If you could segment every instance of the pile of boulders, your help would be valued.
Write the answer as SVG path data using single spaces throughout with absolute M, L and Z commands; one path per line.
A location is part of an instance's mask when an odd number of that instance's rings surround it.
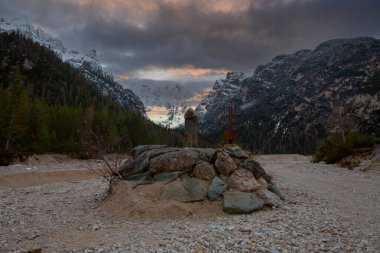
M 133 188 L 142 185 L 160 182 L 166 184 L 160 195 L 160 201 L 169 201 L 190 202 L 206 200 L 214 201 L 222 197 L 222 209 L 228 213 L 248 213 L 263 208 L 264 206 L 277 207 L 281 205 L 284 198 L 271 178 L 260 165 L 257 161 L 250 157 L 250 153 L 236 146 L 222 149 L 202 148 L 178 148 L 161 145 L 143 145 L 135 147 L 131 152 L 132 159 L 126 161 L 121 168 L 120 173 L 124 179 L 130 181 Z

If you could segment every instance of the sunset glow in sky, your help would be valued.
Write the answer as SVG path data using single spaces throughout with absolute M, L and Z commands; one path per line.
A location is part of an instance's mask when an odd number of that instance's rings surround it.
M 96 49 L 100 60 L 109 72 L 121 80 L 132 78 L 162 80 L 206 80 L 210 82 L 221 77 L 228 71 L 243 71 L 251 74 L 258 65 L 267 62 L 278 54 L 289 53 L 302 48 L 313 48 L 321 42 L 336 38 L 360 36 L 380 37 L 380 1 L 373 0 L 159 0 L 3 0 L 0 3 L 0 17 L 11 18 L 21 15 L 27 16 L 32 23 L 42 27 L 59 38 L 69 48 L 80 50 Z

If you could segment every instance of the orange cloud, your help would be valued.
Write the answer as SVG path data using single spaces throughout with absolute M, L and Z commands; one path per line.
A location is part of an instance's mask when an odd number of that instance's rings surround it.
M 166 68 L 152 67 L 148 67 L 137 71 L 135 78 L 149 79 L 158 80 L 174 80 L 192 78 L 201 77 L 208 74 L 224 74 L 229 71 L 227 68 L 198 68 L 192 65 L 188 64 L 189 65 L 182 65 L 184 66 Z
M 228 0 L 214 0 L 210 1 L 204 1 L 202 4 L 206 6 L 205 10 L 207 11 L 205 12 L 215 12 L 230 13 L 243 12 L 248 10 L 250 6 L 251 2 L 252 1 L 240 0 L 236 0 L 232 1 Z
M 202 99 L 205 96 L 212 90 L 212 87 L 209 87 L 202 90 L 194 92 L 192 97 L 189 98 L 185 100 L 187 102 L 192 104 L 190 105 L 196 106 Z
M 108 10 L 121 11 L 129 14 L 143 16 L 147 18 L 151 15 L 159 11 L 162 6 L 165 5 L 181 9 L 185 9 L 189 7 L 195 7 L 205 13 L 219 12 L 226 13 L 234 13 L 247 11 L 251 8 L 259 9 L 266 6 L 285 5 L 295 2 L 307 2 L 313 0 L 275 0 L 271 1 L 263 0 L 255 0 L 251 1 L 247 0 L 142 0 L 106 0 L 108 1 L 100 0 L 68 0 L 81 6 L 94 6 L 98 8 L 104 8 Z
M 121 10 L 136 14 L 146 14 L 148 15 L 159 10 L 159 6 L 155 0 L 143 0 L 145 1 L 137 0 L 106 0 L 108 1 L 100 0 L 70 0 L 74 3 L 76 3 L 82 6 L 95 6 L 99 8 L 103 8 L 109 10 Z
M 116 75 L 115 78 L 116 81 L 122 81 L 129 80 L 130 78 L 130 76 L 126 74 L 118 74 L 120 75 Z
M 211 73 L 223 73 L 228 72 L 228 69 L 224 68 L 197 68 L 192 65 L 184 65 L 180 67 L 172 67 L 167 69 L 168 72 L 173 74 L 178 75 L 189 74 L 193 76 L 199 76 Z
M 147 106 L 147 114 L 148 118 L 157 123 L 163 122 L 163 121 L 167 119 L 167 115 L 168 111 L 166 107 L 162 106 Z
M 81 6 L 95 6 L 99 8 L 104 8 L 110 10 L 121 10 L 128 11 L 130 15 L 131 13 L 141 15 L 148 16 L 158 11 L 162 5 L 166 5 L 177 8 L 181 9 L 185 9 L 191 6 L 195 7 L 194 6 L 203 12 L 216 12 L 231 13 L 244 11 L 248 10 L 252 3 L 251 1 L 243 0 L 173 0 L 143 0 L 145 1 L 137 0 L 106 0 L 108 1 L 100 0 L 71 0 L 71 2 L 75 3 Z M 256 4 L 260 5 L 263 0 L 255 1 Z
M 202 76 L 215 74 L 218 75 L 224 75 L 231 70 L 224 68 L 198 68 L 190 64 L 189 64 L 178 67 L 163 68 L 155 67 L 149 67 L 142 69 L 138 70 L 134 73 L 130 74 L 124 73 L 115 75 L 115 81 L 123 81 L 136 78 L 139 79 L 165 80 L 176 80 L 196 78 L 200 77 L 202 80 Z

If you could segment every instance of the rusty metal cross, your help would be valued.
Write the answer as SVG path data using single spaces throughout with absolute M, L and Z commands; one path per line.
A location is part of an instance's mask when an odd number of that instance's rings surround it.
M 234 114 L 234 105 L 233 103 L 229 105 L 229 111 L 228 115 L 221 115 L 220 114 L 219 119 L 223 120 L 227 120 L 228 126 L 228 130 L 224 132 L 224 140 L 228 141 L 229 144 L 233 144 L 237 137 L 236 130 L 233 129 L 233 123 L 232 125 L 233 119 L 236 119 L 240 117 L 240 114 Z

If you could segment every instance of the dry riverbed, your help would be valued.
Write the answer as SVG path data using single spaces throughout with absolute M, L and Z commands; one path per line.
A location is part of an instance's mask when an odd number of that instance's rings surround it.
M 372 169 L 365 172 L 349 170 L 332 165 L 316 164 L 310 163 L 310 158 L 297 155 L 266 155 L 257 157 L 268 173 L 272 175 L 287 199 L 285 206 L 277 209 L 266 209 L 247 215 L 229 215 L 219 212 L 206 204 L 198 203 L 204 215 L 195 212 L 165 217 L 161 219 L 149 217 L 140 209 L 141 215 L 137 214 L 130 218 L 120 215 L 115 215 L 102 204 L 107 184 L 87 169 L 99 167 L 99 161 L 94 160 L 88 161 L 71 160 L 60 156 L 46 156 L 25 164 L 4 167 L 0 167 L 0 252 L 27 252 L 34 249 L 42 249 L 42 252 L 380 252 L 380 171 L 379 164 L 374 165 Z M 117 209 L 117 204 L 111 207 Z

